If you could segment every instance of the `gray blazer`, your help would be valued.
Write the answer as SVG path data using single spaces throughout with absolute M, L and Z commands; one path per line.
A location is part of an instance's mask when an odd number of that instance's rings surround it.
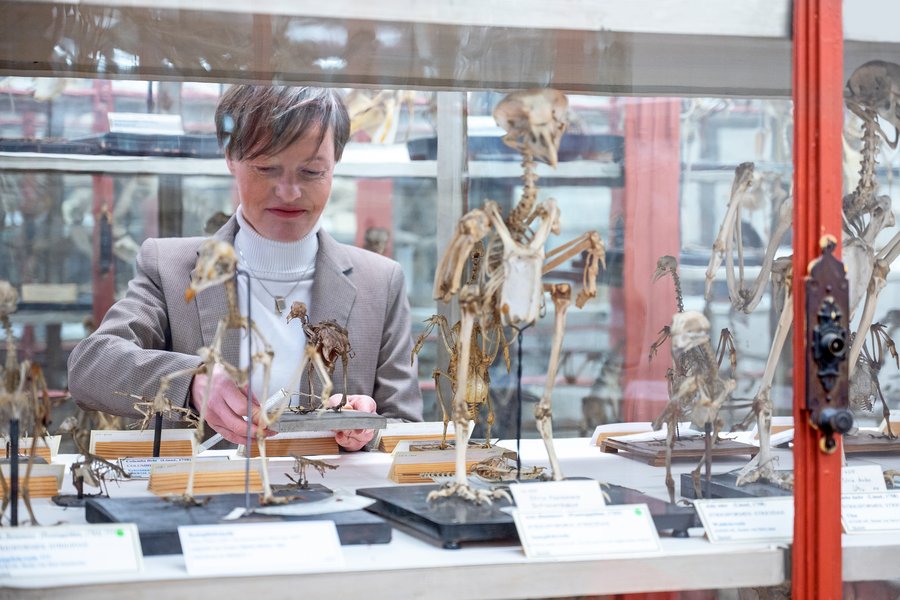
M 112 306 L 96 331 L 78 344 L 68 359 L 68 389 L 80 407 L 125 416 L 138 417 L 132 406 L 133 400 L 116 392 L 141 395 L 150 400 L 155 395 L 162 375 L 200 365 L 196 350 L 211 343 L 219 321 L 228 309 L 223 285 L 201 291 L 190 304 L 183 298 L 196 262 L 198 248 L 204 237 L 184 238 L 150 238 L 143 243 L 138 256 L 136 273 L 124 297 Z M 396 262 L 366 250 L 341 244 L 321 229 L 318 234 L 319 247 L 309 315 L 311 324 L 332 318 L 347 328 L 354 354 L 348 365 L 348 393 L 370 395 L 376 400 L 378 413 L 390 418 L 422 421 L 422 402 L 415 369 L 411 364 L 411 319 L 402 270 Z M 172 382 L 168 395 L 174 404 L 187 402 L 191 377 L 184 377 Z M 223 346 L 226 361 L 236 365 L 239 359 L 239 331 L 231 330 Z M 213 237 L 232 242 L 239 227 L 233 216 Z M 343 391 L 343 367 L 338 363 L 334 376 L 334 394 Z

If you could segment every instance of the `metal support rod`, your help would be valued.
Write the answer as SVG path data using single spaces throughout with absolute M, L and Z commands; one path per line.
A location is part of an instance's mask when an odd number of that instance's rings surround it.
M 521 388 L 523 368 L 522 370 L 523 347 L 522 340 L 523 330 L 517 330 L 517 359 L 516 382 L 516 404 L 517 410 L 516 433 L 516 441 L 517 445 L 516 454 L 516 479 L 521 479 L 521 445 L 522 431 L 523 413 L 522 392 Z
M 10 454 L 9 458 L 10 462 L 10 524 L 13 526 L 18 526 L 18 505 L 19 483 L 19 419 L 10 419 L 9 425 L 10 447 Z
M 238 270 L 235 277 L 244 276 L 247 282 L 247 315 L 248 331 L 247 340 L 248 362 L 248 381 L 246 398 L 247 414 L 247 423 L 245 453 L 245 514 L 249 514 L 250 508 L 250 466 L 252 442 L 252 374 L 253 370 L 252 325 L 252 300 L 253 296 L 251 288 L 251 278 L 248 272 L 242 270 Z M 267 464 L 262 464 L 261 468 L 267 468 Z
M 155 458 L 159 458 L 161 449 L 161 437 L 163 420 L 163 416 L 161 412 L 155 412 L 154 431 L 154 436 L 152 452 L 152 456 Z

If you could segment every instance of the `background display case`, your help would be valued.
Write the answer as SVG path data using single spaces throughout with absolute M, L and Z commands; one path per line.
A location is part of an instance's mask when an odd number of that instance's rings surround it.
M 350 109 L 379 113 L 354 135 L 338 168 L 323 226 L 339 240 L 383 252 L 402 264 L 413 309 L 414 338 L 434 312 L 457 319 L 456 307 L 432 300 L 433 271 L 459 217 L 491 198 L 507 211 L 522 193 L 518 155 L 503 145 L 491 111 L 508 91 L 549 86 L 567 93 L 570 122 L 557 168 L 538 166 L 539 201 L 553 196 L 560 204 L 562 230 L 548 248 L 593 228 L 606 242 L 607 263 L 598 280 L 599 294 L 582 309 L 570 311 L 554 398 L 554 435 L 585 436 L 604 423 L 655 421 L 670 401 L 671 346 L 652 347 L 680 307 L 707 315 L 714 336 L 727 327 L 735 341 L 735 392 L 722 413 L 724 430 L 750 425 L 747 405 L 759 396 L 785 293 L 769 282 L 757 307 L 748 314 L 733 308 L 723 265 L 716 269 L 707 294 L 707 271 L 739 165 L 752 161 L 756 169 L 737 222 L 744 248 L 742 275 L 750 283 L 761 272 L 767 247 L 786 260 L 794 252 L 793 235 L 772 239 L 780 205 L 794 195 L 791 2 L 768 0 L 731 4 L 666 0 L 611 3 L 506 1 L 483 6 L 467 1 L 429 8 L 395 0 L 370 6 L 348 0 L 321 5 L 273 0 L 248 8 L 237 2 L 82 2 L 78 3 L 4 2 L 0 57 L 0 275 L 19 287 L 23 299 L 13 321 L 24 353 L 45 365 L 51 387 L 65 389 L 65 356 L 127 285 L 137 247 L 146 237 L 203 235 L 219 214 L 233 211 L 235 193 L 212 132 L 212 111 L 225 86 L 232 82 L 315 84 L 340 88 Z M 536 437 L 531 409 L 543 391 L 553 325 L 550 314 L 522 333 L 521 380 L 497 363 L 491 370 L 491 392 L 498 415 L 494 435 L 510 438 L 520 409 L 526 437 Z M 885 25 L 900 15 L 890 3 L 870 0 L 845 5 L 843 81 L 868 60 L 900 61 L 900 37 Z M 799 370 L 789 338 L 777 362 L 769 393 L 776 416 L 791 416 Z M 427 420 L 440 418 L 431 372 L 448 361 L 434 334 L 418 356 Z M 875 317 L 893 336 L 899 327 L 897 273 L 888 273 Z M 858 179 L 859 126 L 845 110 L 844 194 Z M 878 156 L 879 192 L 893 197 L 900 157 L 884 143 Z M 875 376 L 888 405 L 895 409 L 900 370 L 886 357 Z M 116 114 L 151 115 L 143 130 L 115 131 Z M 548 281 L 579 281 L 579 258 L 548 273 Z M 654 278 L 660 257 L 677 258 L 680 290 L 669 273 Z M 878 406 L 855 414 L 860 426 L 878 427 L 882 416 Z M 889 570 L 863 576 L 845 572 L 845 579 L 890 579 Z M 172 121 L 178 122 L 171 134 L 147 133 Z M 877 238 L 884 244 L 897 232 L 893 227 Z

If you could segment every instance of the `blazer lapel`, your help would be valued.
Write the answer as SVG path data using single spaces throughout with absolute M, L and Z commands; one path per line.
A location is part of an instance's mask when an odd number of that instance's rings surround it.
M 318 235 L 319 241 L 319 249 L 316 261 L 316 268 L 309 310 L 310 323 L 318 323 L 331 318 L 342 326 L 347 327 L 351 311 L 357 297 L 357 289 L 348 276 L 352 268 L 352 263 L 346 251 L 324 230 L 320 230 Z

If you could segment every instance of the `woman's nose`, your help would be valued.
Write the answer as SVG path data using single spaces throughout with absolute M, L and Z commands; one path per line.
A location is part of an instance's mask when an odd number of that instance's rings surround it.
M 302 196 L 301 182 L 298 178 L 292 175 L 287 175 L 280 178 L 276 184 L 276 194 L 281 199 L 287 201 L 298 199 Z

